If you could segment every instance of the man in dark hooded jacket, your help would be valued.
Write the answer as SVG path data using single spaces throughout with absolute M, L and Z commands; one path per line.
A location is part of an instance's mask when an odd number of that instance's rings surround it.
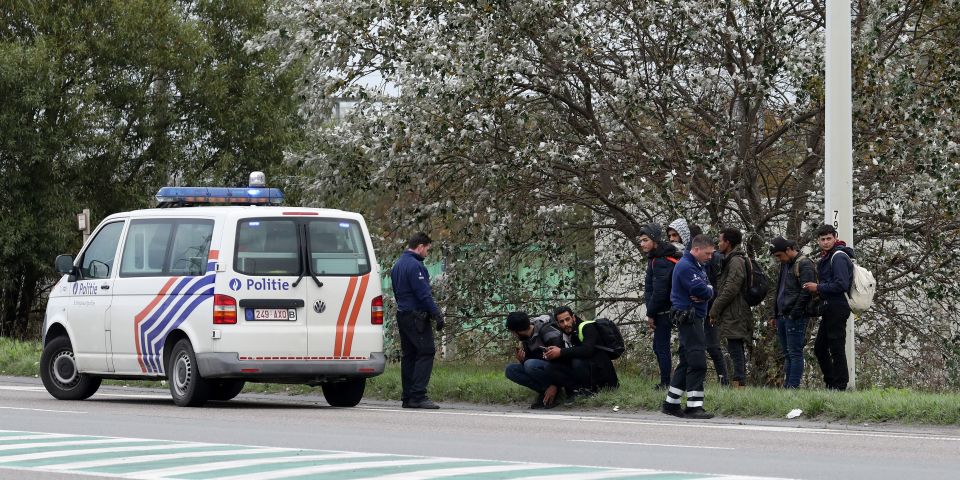
M 852 281 L 854 250 L 837 238 L 836 228 L 826 223 L 817 230 L 817 237 L 821 252 L 818 264 L 818 273 L 819 283 L 807 282 L 802 287 L 809 292 L 817 292 L 821 298 L 822 318 L 814 344 L 814 352 L 824 376 L 824 381 L 828 389 L 846 390 L 849 377 L 845 353 L 846 335 L 846 325 L 851 312 L 846 296 Z
M 670 299 L 673 269 L 682 255 L 673 244 L 663 241 L 661 227 L 656 224 L 648 224 L 642 228 L 639 238 L 640 244 L 648 259 L 645 278 L 644 294 L 648 326 L 653 332 L 653 343 L 652 348 L 657 360 L 660 372 L 660 383 L 654 387 L 663 390 L 669 386 L 672 366 L 670 345 L 671 335 L 671 322 L 668 314 L 672 305 Z
M 538 394 L 536 399 L 530 407 L 534 409 L 551 408 L 556 403 L 544 404 L 544 398 L 545 394 L 552 384 L 550 374 L 551 363 L 544 359 L 545 349 L 550 346 L 563 347 L 562 333 L 556 328 L 549 314 L 531 319 L 526 312 L 510 312 L 506 319 L 506 327 L 520 342 L 520 346 L 517 350 L 516 356 L 518 363 L 509 364 L 505 370 L 505 377 L 522 386 L 529 388 Z

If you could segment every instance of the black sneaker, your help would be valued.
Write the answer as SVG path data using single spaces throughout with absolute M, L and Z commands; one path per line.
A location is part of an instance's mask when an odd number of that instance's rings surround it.
M 539 394 L 533 403 L 531 404 L 530 409 L 544 409 L 545 407 L 544 403 L 543 402 L 544 396 L 543 394 Z
M 665 414 L 670 415 L 677 417 L 682 418 L 684 417 L 684 413 L 680 406 L 680 405 L 664 402 L 661 408 L 661 412 Z
M 697 407 L 693 408 L 687 408 L 683 413 L 683 417 L 685 418 L 702 420 L 714 418 L 714 414 L 707 412 L 701 407 Z
M 403 407 L 406 408 L 433 409 L 438 409 L 441 407 L 435 403 L 431 399 L 426 398 L 418 402 L 414 401 L 409 402 Z

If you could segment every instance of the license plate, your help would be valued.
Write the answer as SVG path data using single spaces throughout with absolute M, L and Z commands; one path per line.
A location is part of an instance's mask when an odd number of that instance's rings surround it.
M 252 315 L 248 315 L 248 320 L 282 321 L 296 321 L 296 309 L 266 309 L 258 308 L 256 309 L 252 309 Z

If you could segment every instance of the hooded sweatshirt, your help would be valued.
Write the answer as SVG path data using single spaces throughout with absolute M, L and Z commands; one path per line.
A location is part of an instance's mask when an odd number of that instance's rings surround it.
M 690 245 L 690 230 L 687 221 L 683 218 L 678 218 L 669 224 L 668 228 L 672 229 L 678 232 L 682 241 L 682 245 L 677 245 L 678 250 L 682 251 L 686 250 L 686 246 Z

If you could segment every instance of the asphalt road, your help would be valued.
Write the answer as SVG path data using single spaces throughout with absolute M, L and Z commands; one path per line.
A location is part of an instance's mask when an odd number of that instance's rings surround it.
M 341 472 L 300 478 L 360 478 L 355 471 L 344 477 L 345 467 L 331 467 L 326 456 L 356 458 L 389 466 L 395 478 L 522 478 L 544 469 L 555 469 L 560 478 L 606 478 L 604 471 L 560 466 L 598 467 L 646 470 L 606 472 L 623 478 L 644 474 L 656 478 L 695 478 L 699 475 L 658 475 L 663 472 L 689 472 L 693 474 L 793 478 L 861 478 L 868 479 L 960 478 L 960 427 L 926 428 L 892 425 L 842 426 L 800 420 L 768 422 L 716 419 L 708 421 L 680 420 L 658 414 L 560 409 L 544 412 L 513 408 L 448 404 L 438 411 L 403 410 L 393 403 L 370 401 L 351 409 L 328 407 L 321 397 L 243 394 L 233 401 L 213 403 L 200 409 L 175 407 L 165 390 L 103 387 L 91 399 L 79 402 L 58 401 L 49 396 L 37 379 L 0 376 L 0 478 L 33 479 L 89 478 L 103 474 L 103 478 L 160 478 L 160 474 L 110 464 L 116 453 L 93 455 L 98 449 L 67 467 L 61 453 L 44 453 L 53 448 L 79 449 L 86 442 L 99 443 L 101 450 L 153 451 L 158 461 L 169 455 L 166 465 L 182 468 L 183 457 L 206 455 L 202 451 L 183 456 L 193 448 L 240 453 L 250 458 L 296 454 L 316 457 L 328 463 L 313 463 L 288 472 L 296 473 Z M 433 465 L 435 476 L 410 473 L 416 465 Z M 68 446 L 23 450 L 39 441 Z M 512 468 L 525 469 L 529 475 L 498 473 Z M 255 474 L 240 478 L 266 478 L 264 473 Z M 13 453 L 31 461 L 17 463 Z M 59 461 L 59 471 L 49 466 Z M 178 478 L 210 478 L 195 475 Z

